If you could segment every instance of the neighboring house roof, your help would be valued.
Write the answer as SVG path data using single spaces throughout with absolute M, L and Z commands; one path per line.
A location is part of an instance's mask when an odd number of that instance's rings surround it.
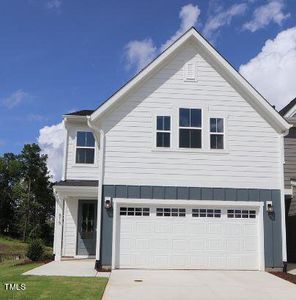
M 66 116 L 89 116 L 95 111 L 93 110 L 82 110 L 74 112 L 66 114 L 64 115 Z
M 256 110 L 279 132 L 286 132 L 290 127 L 289 123 L 283 118 L 281 116 L 246 79 L 241 76 L 228 61 L 201 36 L 193 26 L 156 58 L 108 99 L 99 106 L 90 116 L 90 122 L 94 122 L 106 112 L 125 95 L 129 92 L 141 82 L 151 75 L 153 71 L 157 70 L 160 64 L 165 61 L 178 49 L 187 41 L 190 40 L 194 42 L 205 54 L 206 52 L 207 59 L 210 59 L 212 63 L 215 63 L 217 69 L 224 73 L 228 80 L 232 82 L 232 84 L 235 88 L 239 88 L 240 92 L 244 94 L 244 98 L 251 102 Z
M 296 104 L 296 98 L 294 99 L 288 103 L 285 107 L 280 110 L 279 112 L 283 117 L 286 116 L 291 109 L 293 109 L 293 108 Z
M 85 186 L 94 187 L 98 186 L 98 180 L 66 180 L 64 181 L 60 181 L 55 183 L 54 185 L 57 186 Z

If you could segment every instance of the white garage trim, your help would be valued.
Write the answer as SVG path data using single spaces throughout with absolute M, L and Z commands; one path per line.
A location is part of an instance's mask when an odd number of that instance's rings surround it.
M 112 269 L 116 269 L 118 266 L 117 258 L 119 254 L 120 248 L 119 250 L 120 227 L 119 228 L 120 222 L 118 221 L 119 215 L 118 211 L 120 206 L 125 205 L 139 205 L 148 207 L 157 205 L 162 206 L 181 206 L 185 207 L 192 206 L 200 206 L 223 207 L 235 207 L 254 208 L 258 210 L 258 248 L 259 261 L 258 270 L 265 270 L 264 241 L 264 229 L 263 216 L 264 204 L 263 202 L 241 201 L 228 201 L 206 200 L 180 200 L 148 199 L 132 199 L 114 198 L 113 201 L 114 212 L 113 217 L 113 222 L 112 265 Z

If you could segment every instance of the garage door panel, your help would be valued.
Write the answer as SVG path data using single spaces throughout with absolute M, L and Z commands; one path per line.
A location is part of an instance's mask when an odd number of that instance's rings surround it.
M 159 238 L 158 239 L 152 238 L 151 241 L 151 249 L 161 250 L 162 249 L 167 249 L 171 248 L 171 241 L 167 239 L 161 238 L 163 239 Z
M 189 250 L 205 250 L 206 248 L 206 241 L 201 239 L 197 240 L 198 239 L 194 240 L 191 240 L 190 242 L 190 246 Z
M 164 208 L 157 210 L 157 206 L 150 206 L 146 206 L 146 215 L 138 208 L 126 209 L 126 215 L 119 215 L 118 267 L 123 268 L 201 269 L 247 269 L 254 270 L 259 268 L 259 256 L 258 215 L 252 211 L 246 209 L 236 210 L 225 207 L 201 208 L 196 209 L 192 207 L 182 208 Z M 135 215 L 127 215 L 131 211 Z
M 184 251 L 186 249 L 187 241 L 188 240 L 182 239 L 176 239 L 172 241 L 172 249 L 179 251 Z
M 149 239 L 137 239 L 136 242 L 136 249 L 139 250 L 147 250 L 151 247 L 149 246 L 150 242 Z
M 141 233 L 139 234 L 145 233 L 149 233 L 153 232 L 153 226 L 150 221 L 145 221 L 147 222 L 136 222 L 135 231 L 135 233 Z
M 248 239 L 244 240 L 244 250 L 247 251 L 252 251 L 256 252 L 257 250 L 257 238 L 251 238 L 249 237 Z
M 201 223 L 192 223 L 190 227 L 190 233 L 193 234 L 206 234 L 208 229 L 207 228 L 207 224 Z

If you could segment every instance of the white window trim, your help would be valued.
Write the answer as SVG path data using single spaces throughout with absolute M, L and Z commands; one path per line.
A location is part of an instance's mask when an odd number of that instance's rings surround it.
M 155 133 L 154 136 L 155 136 L 154 140 L 154 144 L 156 149 L 170 149 L 172 146 L 172 119 L 171 115 L 165 114 L 156 114 L 154 118 Z M 168 147 L 158 147 L 157 144 L 157 133 L 169 133 L 170 135 L 170 146 Z M 157 127 L 157 117 L 169 117 L 170 119 L 170 130 L 158 130 Z
M 223 117 L 217 117 L 219 116 L 213 117 L 214 116 L 209 116 L 208 121 L 209 119 L 209 149 L 212 151 L 224 151 L 226 146 L 225 143 L 226 143 L 225 132 L 225 118 Z M 211 135 L 222 135 L 223 137 L 223 148 L 221 149 L 211 148 Z M 210 123 L 211 119 L 222 119 L 223 121 L 223 132 L 212 132 L 211 129 Z
M 201 103 L 195 103 L 192 101 L 184 100 L 182 104 L 175 105 L 168 108 L 165 112 L 161 109 L 157 110 L 152 113 L 152 128 L 153 132 L 151 134 L 151 152 L 168 152 L 181 153 L 198 153 L 202 155 L 212 154 L 219 155 L 225 155 L 229 154 L 228 147 L 228 114 L 221 112 L 217 113 L 209 111 L 209 106 L 205 105 Z M 179 108 L 202 109 L 202 148 L 179 148 Z M 170 147 L 156 147 L 156 121 L 157 116 L 171 116 Z M 224 118 L 224 149 L 210 149 L 210 127 L 209 129 L 210 118 Z M 188 129 L 192 127 L 184 127 Z
M 153 132 L 152 137 L 152 151 L 158 151 L 163 152 L 168 151 L 172 151 L 173 149 L 172 145 L 173 141 L 173 134 L 174 132 L 172 128 L 173 128 L 173 122 L 174 118 L 173 118 L 172 114 L 165 112 L 161 111 L 157 111 L 153 113 L 152 118 L 152 123 L 153 121 L 152 128 Z M 170 147 L 157 147 L 157 142 L 156 144 L 157 136 L 157 132 L 163 132 L 170 133 Z M 160 116 L 165 116 L 170 117 L 170 131 L 167 131 L 157 130 L 157 117 Z
M 98 150 L 96 141 L 94 138 L 95 142 L 94 147 L 77 146 L 77 133 L 80 132 L 91 132 L 94 136 L 94 132 L 90 129 L 84 128 L 85 129 L 80 128 L 75 130 L 74 149 L 74 167 L 96 167 L 98 166 L 97 157 L 97 150 Z M 94 149 L 94 163 L 76 163 L 77 148 L 92 149 Z
M 178 107 L 178 111 L 177 134 L 177 147 L 179 150 L 190 151 L 203 151 L 204 149 L 204 124 L 203 124 L 205 119 L 204 118 L 204 111 L 202 107 L 183 105 L 185 106 L 182 106 Z M 187 147 L 189 148 L 184 147 L 180 147 L 180 129 L 194 129 L 201 130 L 201 147 L 199 148 L 195 148 Z M 197 109 L 201 110 L 201 127 L 187 127 L 179 126 L 180 122 L 180 109 Z
M 226 154 L 229 153 L 228 136 L 228 115 L 226 114 L 221 113 L 217 114 L 213 113 L 209 113 L 208 118 L 208 139 L 207 137 L 208 143 L 208 148 L 210 153 L 222 154 Z M 212 118 L 218 118 L 223 119 L 224 133 L 223 131 L 224 137 L 224 148 L 222 149 L 211 149 L 210 141 L 211 137 L 211 134 L 220 134 L 218 133 L 211 132 L 210 125 L 210 119 Z

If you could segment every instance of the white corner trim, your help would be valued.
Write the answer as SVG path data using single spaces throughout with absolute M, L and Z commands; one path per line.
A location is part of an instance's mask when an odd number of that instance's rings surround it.
M 100 252 L 101 244 L 101 227 L 102 201 L 103 189 L 104 175 L 104 167 L 105 145 L 105 133 L 102 129 L 97 127 L 93 125 L 91 121 L 90 116 L 88 116 L 87 119 L 87 123 L 89 127 L 93 130 L 99 151 L 98 160 L 99 172 L 99 176 L 97 194 L 97 222 L 96 243 L 96 260 L 100 261 L 100 256 L 101 250 Z
M 99 162 L 99 176 L 98 191 L 98 195 L 97 216 L 97 227 L 96 248 L 96 260 L 100 260 L 100 256 L 101 250 L 100 252 L 101 244 L 101 217 L 102 211 L 101 213 L 102 207 L 103 186 L 104 178 L 104 166 L 105 146 L 105 135 L 104 131 L 100 128 L 100 141 Z
M 260 208 L 258 213 L 259 219 L 258 226 L 259 226 L 258 230 L 259 234 L 259 270 L 261 271 L 265 271 L 265 258 L 264 239 L 264 204 L 263 202 L 259 202 L 261 203 Z
M 65 122 L 67 121 L 63 120 L 63 124 L 65 128 L 64 140 L 63 157 L 62 175 L 62 179 L 63 181 L 66 180 L 67 176 L 67 168 L 68 150 L 68 140 L 69 136 L 68 129 L 65 124 Z
M 287 260 L 287 256 L 286 227 L 285 208 L 285 196 L 284 189 L 285 191 L 284 184 L 284 164 L 285 158 L 284 153 L 284 135 L 282 135 L 278 138 L 280 138 L 280 161 L 281 167 L 280 171 L 281 189 L 281 193 L 280 198 L 281 196 L 281 225 L 282 245 L 282 259 L 285 263 Z

